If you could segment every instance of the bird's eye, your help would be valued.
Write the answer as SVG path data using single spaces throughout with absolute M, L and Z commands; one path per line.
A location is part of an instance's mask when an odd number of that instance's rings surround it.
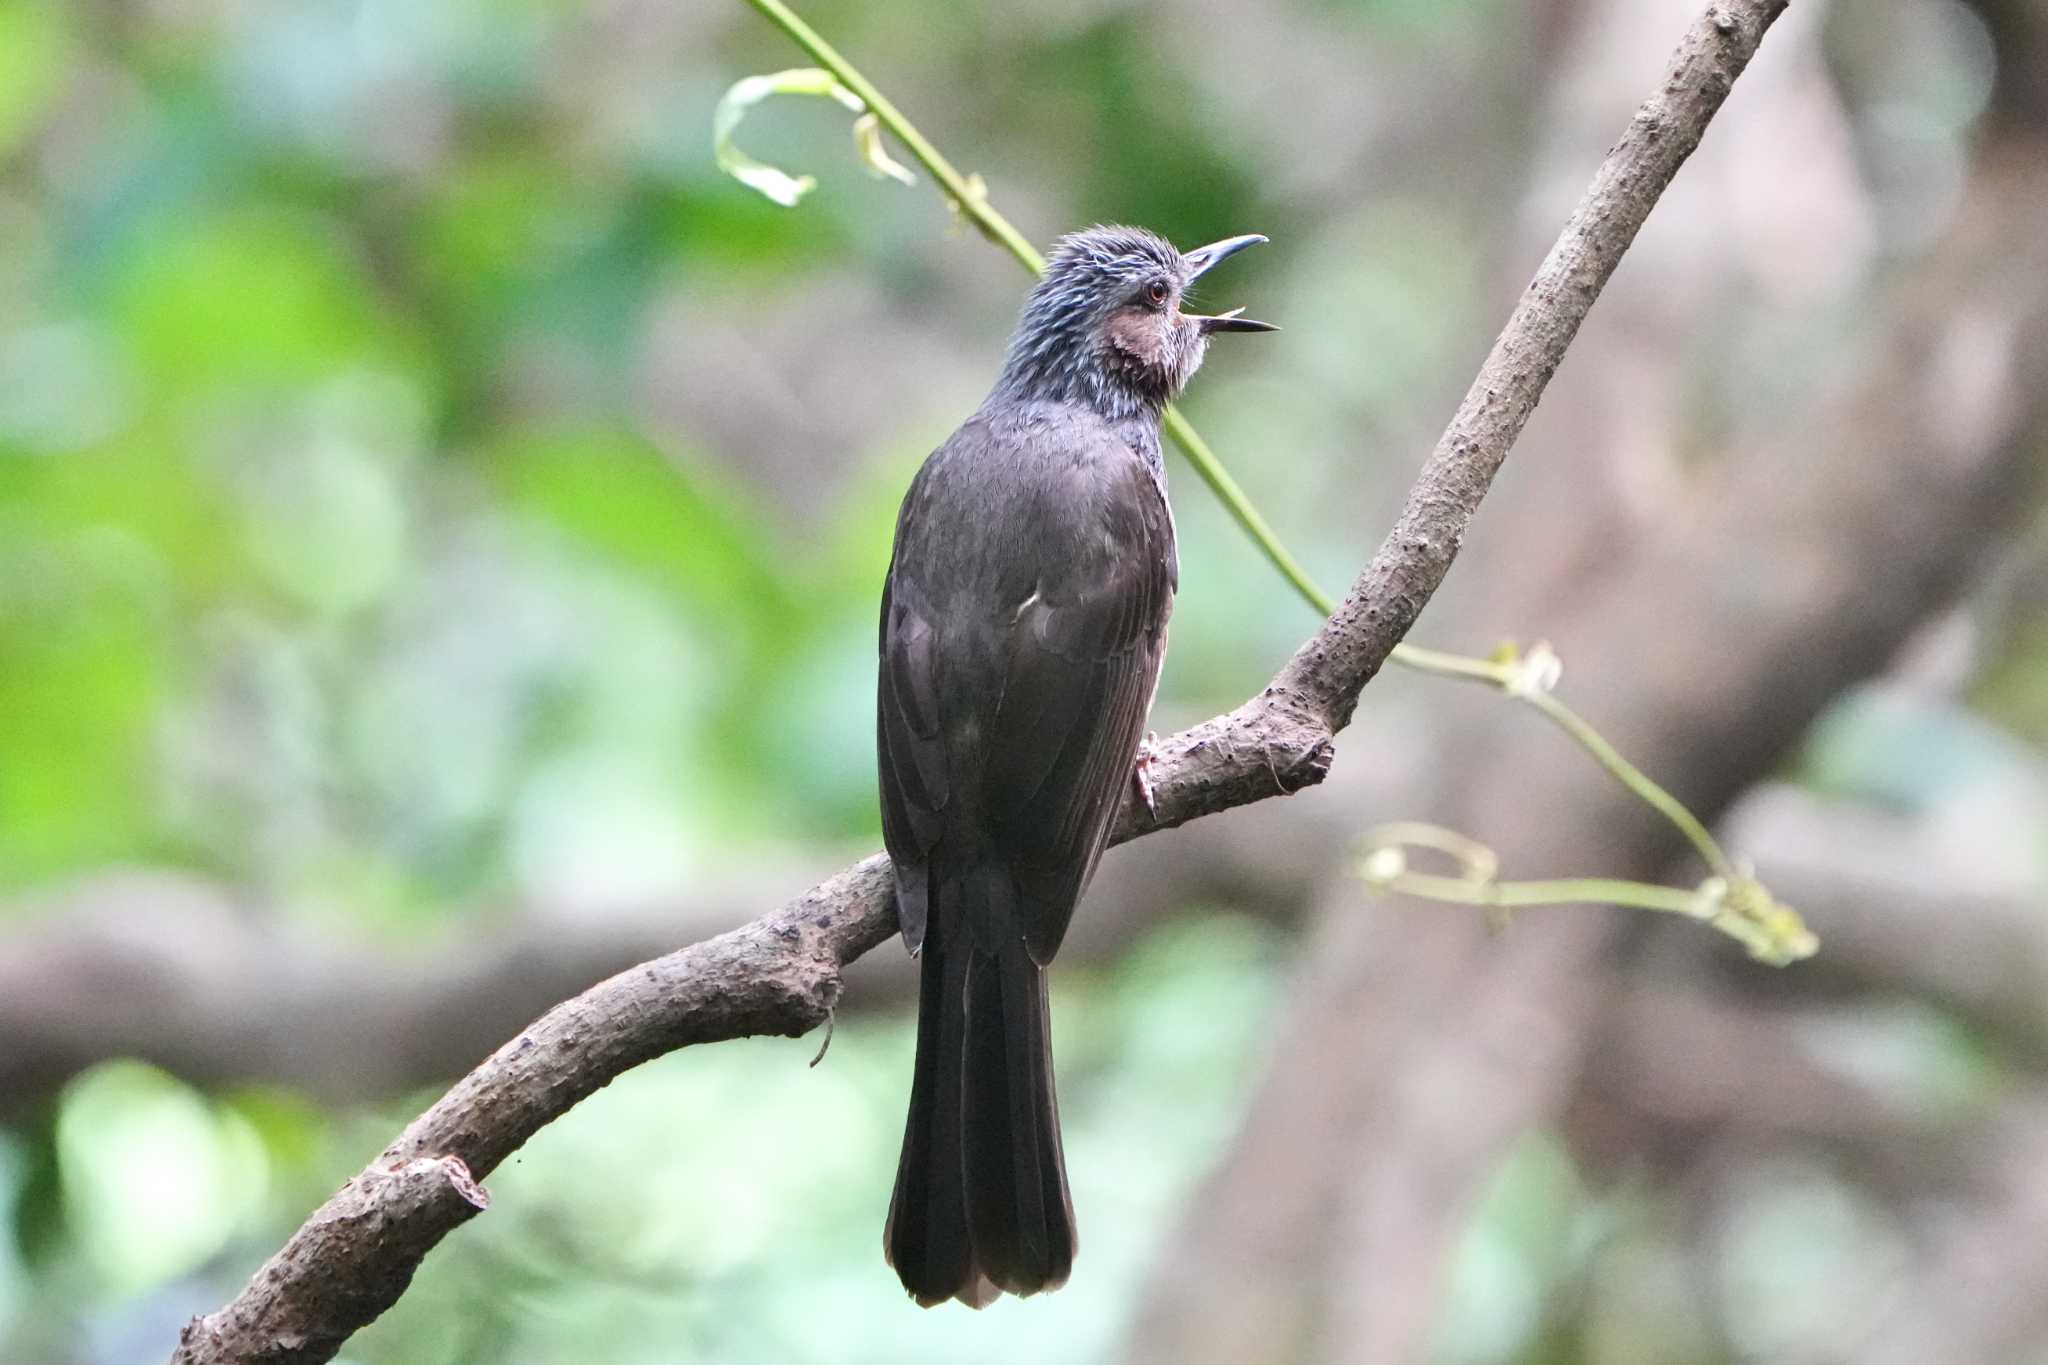
M 1156 280 L 1147 285 L 1146 296 L 1150 303 L 1155 306 L 1164 306 L 1169 294 L 1169 287 L 1164 281 Z

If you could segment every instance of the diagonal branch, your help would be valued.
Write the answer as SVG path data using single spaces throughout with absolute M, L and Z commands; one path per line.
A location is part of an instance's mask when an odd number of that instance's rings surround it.
M 175 1362 L 321 1362 L 400 1297 L 424 1254 L 486 1204 L 476 1182 L 546 1124 L 625 1070 L 682 1046 L 756 1034 L 799 1035 L 827 1020 L 839 994 L 839 969 L 895 932 L 887 857 L 875 854 L 752 924 L 622 973 L 557 1006 L 465 1077 L 313 1215 L 229 1305 L 186 1326 Z M 1256 698 L 1159 744 L 1151 771 L 1157 814 L 1127 802 L 1115 836 L 1120 841 L 1320 782 L 1359 697 L 1444 578 L 1480 502 L 1605 282 L 1753 55 L 1786 0 L 1718 0 L 1688 28 L 1655 92 L 1636 113 L 1513 313 L 1410 493 L 1403 513 L 1336 612 Z

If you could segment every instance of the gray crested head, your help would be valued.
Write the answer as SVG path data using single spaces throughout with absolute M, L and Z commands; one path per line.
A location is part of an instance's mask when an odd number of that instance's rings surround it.
M 1183 294 L 1207 270 L 1245 246 L 1268 240 L 1256 234 L 1230 238 L 1183 254 L 1149 230 L 1123 226 L 1096 226 L 1069 234 L 1057 242 L 1043 276 L 1026 301 L 995 392 L 1000 396 L 1085 403 L 1113 420 L 1157 413 L 1180 392 L 1202 361 L 1211 335 L 1223 331 L 1269 331 L 1272 326 L 1236 316 L 1239 310 L 1213 317 L 1181 312 Z

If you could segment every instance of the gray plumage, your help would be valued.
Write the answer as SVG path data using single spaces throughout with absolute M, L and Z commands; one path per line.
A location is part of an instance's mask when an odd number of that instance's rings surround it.
M 900 511 L 881 615 L 878 739 L 882 813 L 906 945 L 923 956 L 917 1064 L 885 1249 L 909 1293 L 925 1306 L 956 1297 L 978 1307 L 1002 1291 L 1026 1295 L 1064 1283 L 1076 1248 L 1051 1069 L 1045 974 L 1102 851 L 1131 772 L 1164 653 L 1178 567 L 1159 445 L 1160 412 L 1200 365 L 1211 332 L 1267 330 L 1265 323 L 1181 314 L 1180 295 L 1197 275 L 1255 238 L 1236 238 L 1184 255 L 1148 231 L 1101 226 L 1064 237 L 1030 297 L 992 394 L 919 470 Z

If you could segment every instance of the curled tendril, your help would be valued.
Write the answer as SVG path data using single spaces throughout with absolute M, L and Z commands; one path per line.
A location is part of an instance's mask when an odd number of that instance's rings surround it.
M 751 157 L 737 146 L 733 137 L 748 110 L 772 95 L 799 95 L 831 99 L 857 115 L 852 131 L 857 155 L 870 174 L 914 185 L 914 173 L 890 157 L 882 139 L 880 121 L 858 94 L 839 82 L 831 72 L 818 68 L 797 68 L 743 78 L 727 90 L 715 109 L 713 119 L 713 147 L 716 164 L 725 173 L 784 207 L 794 207 L 817 183 L 814 176 L 794 176 Z

